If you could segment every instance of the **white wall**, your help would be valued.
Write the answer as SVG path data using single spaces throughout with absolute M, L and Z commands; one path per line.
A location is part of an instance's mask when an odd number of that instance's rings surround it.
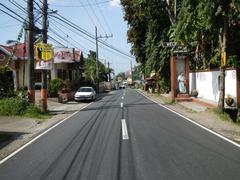
M 195 85 L 197 91 L 198 89 L 198 97 L 204 98 L 205 99 L 212 100 L 217 102 L 219 98 L 219 82 L 218 78 L 220 74 L 220 71 L 209 71 L 205 72 L 202 72 L 190 73 L 190 83 L 189 81 L 190 89 L 190 93 L 194 88 L 194 75 L 196 78 L 196 83 Z M 235 98 L 236 98 L 236 70 L 226 70 L 225 83 L 225 96 L 230 95 Z
M 29 61 L 21 61 L 20 63 L 20 67 L 18 73 L 19 71 L 19 88 L 28 87 L 29 79 Z

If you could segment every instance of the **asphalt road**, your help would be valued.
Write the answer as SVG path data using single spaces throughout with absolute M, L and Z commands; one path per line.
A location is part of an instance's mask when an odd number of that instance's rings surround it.
M 77 179 L 84 180 L 173 180 L 240 180 L 240 148 L 216 136 L 147 99 L 136 91 L 129 89 L 115 91 L 96 101 L 47 133 L 45 134 L 8 160 L 0 165 L 0 180 L 63 180 L 61 179 L 73 180 Z

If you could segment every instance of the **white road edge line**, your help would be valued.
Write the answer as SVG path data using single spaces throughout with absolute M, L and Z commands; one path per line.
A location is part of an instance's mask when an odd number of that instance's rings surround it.
M 121 120 L 122 128 L 122 139 L 124 140 L 128 140 L 129 138 L 127 129 L 126 120 L 124 119 Z
M 154 102 L 160 106 L 176 114 L 190 122 L 196 125 L 209 132 L 230 143 L 240 148 L 240 144 L 237 143 L 229 139 L 218 133 L 213 131 L 198 123 L 190 119 L 175 111 L 163 105 L 156 101 L 151 99 L 144 94 L 138 91 L 136 91 L 148 99 Z
M 120 103 L 121 108 L 123 108 L 123 102 Z
M 86 105 L 87 106 L 84 106 L 79 110 L 75 112 L 66 118 L 62 120 L 56 124 L 52 126 L 45 131 L 40 134 L 30 141 L 22 146 L 18 149 L 16 150 L 12 153 L 6 157 L 4 158 L 0 161 L 0 165 L 2 164 L 15 155 L 19 152 L 21 151 L 28 146 L 44 135 L 53 129 L 67 120 L 79 112 L 83 109 L 87 107 L 93 103 L 92 101 L 91 103 Z

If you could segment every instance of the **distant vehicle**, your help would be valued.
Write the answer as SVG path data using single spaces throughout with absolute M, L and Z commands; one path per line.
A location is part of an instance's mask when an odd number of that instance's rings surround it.
M 77 91 L 74 96 L 74 100 L 76 101 L 87 100 L 95 100 L 96 98 L 96 94 L 95 90 L 91 87 L 80 87 Z
M 125 89 L 126 87 L 126 85 L 124 84 L 120 84 L 119 89 Z

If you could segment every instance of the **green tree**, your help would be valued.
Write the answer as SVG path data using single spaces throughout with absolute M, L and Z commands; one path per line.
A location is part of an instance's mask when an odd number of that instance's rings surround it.
M 84 60 L 86 61 L 85 64 L 85 73 L 86 79 L 91 81 L 91 82 L 95 84 L 95 83 L 99 82 L 96 80 L 103 81 L 107 79 L 107 77 L 106 69 L 104 65 L 104 64 L 99 61 L 98 62 L 99 68 L 98 66 L 99 74 L 99 78 L 96 74 L 96 53 L 93 51 L 89 51 L 88 57 Z
M 117 74 L 116 78 L 118 79 L 119 76 L 122 80 L 126 80 L 126 77 L 125 72 L 121 72 Z
M 132 52 L 136 59 L 140 64 L 142 73 L 146 76 L 149 76 L 151 72 L 155 72 L 157 77 L 158 85 L 158 91 L 160 88 L 167 89 L 163 86 L 169 86 L 170 75 L 169 64 L 170 55 L 168 50 L 162 46 L 162 42 L 169 41 L 168 34 L 167 34 L 171 25 L 170 19 L 166 10 L 166 2 L 159 0 L 151 0 L 147 1 L 143 0 L 135 0 L 130 1 L 122 0 L 121 2 L 125 12 L 124 19 L 129 23 L 128 38 L 129 42 L 132 43 Z M 161 83 L 165 81 L 168 83 Z

